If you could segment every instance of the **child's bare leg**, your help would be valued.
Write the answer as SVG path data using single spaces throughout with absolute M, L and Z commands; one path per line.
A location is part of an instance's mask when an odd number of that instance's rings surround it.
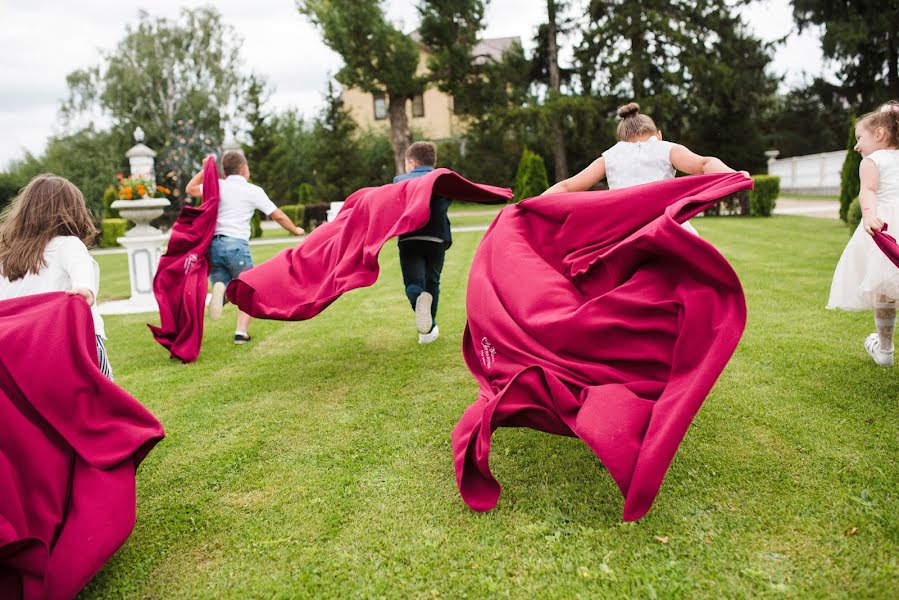
M 888 352 L 893 350 L 894 344 L 893 340 L 896 320 L 896 309 L 897 305 L 896 300 L 887 297 L 883 295 L 878 295 L 875 300 L 874 307 L 874 315 L 875 325 L 879 340 L 879 349 L 884 352 Z

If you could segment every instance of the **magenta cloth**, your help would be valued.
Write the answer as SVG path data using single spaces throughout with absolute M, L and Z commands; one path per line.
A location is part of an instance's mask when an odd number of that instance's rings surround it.
M 746 311 L 742 287 L 732 268 L 712 245 L 678 225 L 728 194 L 751 187 L 751 181 L 739 174 L 693 176 L 613 191 L 560 194 L 526 200 L 502 210 L 479 246 L 470 272 L 467 296 L 468 323 L 463 339 L 463 357 L 480 387 L 478 398 L 464 413 L 452 436 L 457 483 L 463 500 L 474 510 L 487 511 L 496 505 L 501 489 L 489 470 L 490 435 L 499 426 L 521 426 L 582 439 L 604 464 L 625 497 L 623 519 L 636 521 L 648 511 L 687 428 L 734 351 L 745 327 Z
M 0 598 L 59 599 L 74 597 L 130 535 L 135 521 L 135 469 L 164 433 L 160 424 L 148 410 L 99 371 L 93 323 L 88 305 L 79 297 L 57 292 L 24 297 L 0 302 Z
M 875 232 L 874 237 L 874 241 L 887 257 L 899 268 L 899 245 L 894 237 L 886 233 L 889 225 L 885 224 L 880 232 Z
M 159 309 L 161 326 L 148 325 L 156 341 L 170 351 L 170 357 L 179 359 L 186 363 L 195 361 L 200 353 L 203 334 L 204 310 L 208 286 L 207 280 L 209 271 L 208 251 L 215 231 L 220 197 L 218 174 L 214 157 L 209 157 L 205 164 L 203 174 L 203 198 L 200 207 L 184 206 L 173 227 L 166 253 L 161 259 L 153 284 L 153 289 Z
M 462 200 L 486 203 L 501 203 L 511 198 L 511 189 L 473 183 L 450 170 L 441 168 L 421 177 L 373 188 L 364 188 L 352 194 L 347 200 L 334 221 L 318 226 L 299 246 L 284 251 L 271 259 L 243 273 L 227 287 L 227 298 L 253 317 L 283 320 L 304 320 L 314 317 L 347 291 L 371 285 L 376 281 L 379 273 L 378 255 L 382 247 L 390 238 L 419 229 L 429 221 L 431 194 Z

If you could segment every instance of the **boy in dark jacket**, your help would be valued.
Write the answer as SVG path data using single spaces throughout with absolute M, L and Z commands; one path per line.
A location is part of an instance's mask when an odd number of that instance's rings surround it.
M 406 294 L 415 312 L 415 319 L 420 345 L 434 342 L 439 335 L 436 319 L 439 295 L 440 276 L 444 263 L 445 253 L 452 243 L 449 220 L 447 214 L 451 199 L 436 195 L 431 197 L 430 210 L 430 219 L 427 224 L 418 230 L 401 235 L 398 242 L 400 261 Z M 436 167 L 436 146 L 431 142 L 415 142 L 405 152 L 406 174 L 395 177 L 394 183 L 412 178 L 424 176 Z

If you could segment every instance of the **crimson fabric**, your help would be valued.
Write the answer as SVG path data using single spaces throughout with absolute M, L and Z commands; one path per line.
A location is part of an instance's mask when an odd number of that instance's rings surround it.
M 73 598 L 129 536 L 135 521 L 135 470 L 142 459 L 164 435 L 161 425 L 148 410 L 99 371 L 91 312 L 83 299 L 56 292 L 0 301 L 0 598 L 50 599 Z
M 433 194 L 480 203 L 501 203 L 511 198 L 511 189 L 472 183 L 454 172 L 441 168 L 421 177 L 373 188 L 363 188 L 350 196 L 334 221 L 317 227 L 299 246 L 282 252 L 270 260 L 243 273 L 227 287 L 227 298 L 253 317 L 283 320 L 304 320 L 314 317 L 347 291 L 371 285 L 377 280 L 379 269 L 377 260 L 380 249 L 389 239 L 418 229 L 428 222 L 430 214 L 430 199 Z
M 899 268 L 899 245 L 894 237 L 886 233 L 888 229 L 888 225 L 884 224 L 881 232 L 875 232 L 874 241 L 887 257 Z
M 752 187 L 751 181 L 739 174 L 692 176 L 612 191 L 561 194 L 530 199 L 502 210 L 476 251 L 469 278 L 467 297 L 468 322 L 463 339 L 463 357 L 480 387 L 478 398 L 464 413 L 452 436 L 457 483 L 463 500 L 474 510 L 487 511 L 497 504 L 501 487 L 491 474 L 488 462 L 492 431 L 501 426 L 521 426 L 582 439 L 609 470 L 625 498 L 623 519 L 636 521 L 648 511 L 688 426 L 736 347 L 745 325 L 746 311 L 742 288 L 734 271 L 712 245 L 678 225 L 731 193 Z
M 161 326 L 148 325 L 156 341 L 170 351 L 170 357 L 179 359 L 186 363 L 195 361 L 200 353 L 203 333 L 205 303 L 208 286 L 207 282 L 209 267 L 208 253 L 215 230 L 220 197 L 218 174 L 214 157 L 210 157 L 205 163 L 203 175 L 203 197 L 200 207 L 183 206 L 173 227 L 166 253 L 161 259 L 153 284 L 154 294 L 159 307 Z

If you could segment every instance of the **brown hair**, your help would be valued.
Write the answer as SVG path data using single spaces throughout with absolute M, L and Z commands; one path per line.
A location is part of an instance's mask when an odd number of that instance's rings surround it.
M 405 158 L 413 160 L 420 165 L 434 167 L 436 164 L 437 149 L 435 144 L 431 142 L 420 141 L 412 144 L 408 147 L 405 153 Z
M 899 101 L 891 100 L 877 109 L 862 116 L 856 124 L 864 126 L 866 130 L 871 131 L 881 127 L 885 129 L 888 135 L 890 146 L 899 147 Z
M 225 176 L 234 175 L 239 175 L 242 167 L 248 163 L 242 152 L 235 150 L 229 150 L 222 155 L 222 169 Z
M 68 180 L 51 174 L 43 174 L 34 177 L 4 211 L 0 217 L 0 274 L 11 281 L 20 279 L 31 273 L 37 274 L 46 265 L 43 255 L 45 249 L 50 240 L 58 236 L 76 236 L 87 246 L 91 246 L 98 232 L 86 206 L 82 192 Z
M 623 120 L 618 124 L 617 131 L 617 137 L 619 141 L 627 141 L 646 134 L 654 135 L 658 131 L 654 121 L 648 116 L 639 112 L 640 106 L 635 101 L 622 106 L 618 110 L 618 116 Z

